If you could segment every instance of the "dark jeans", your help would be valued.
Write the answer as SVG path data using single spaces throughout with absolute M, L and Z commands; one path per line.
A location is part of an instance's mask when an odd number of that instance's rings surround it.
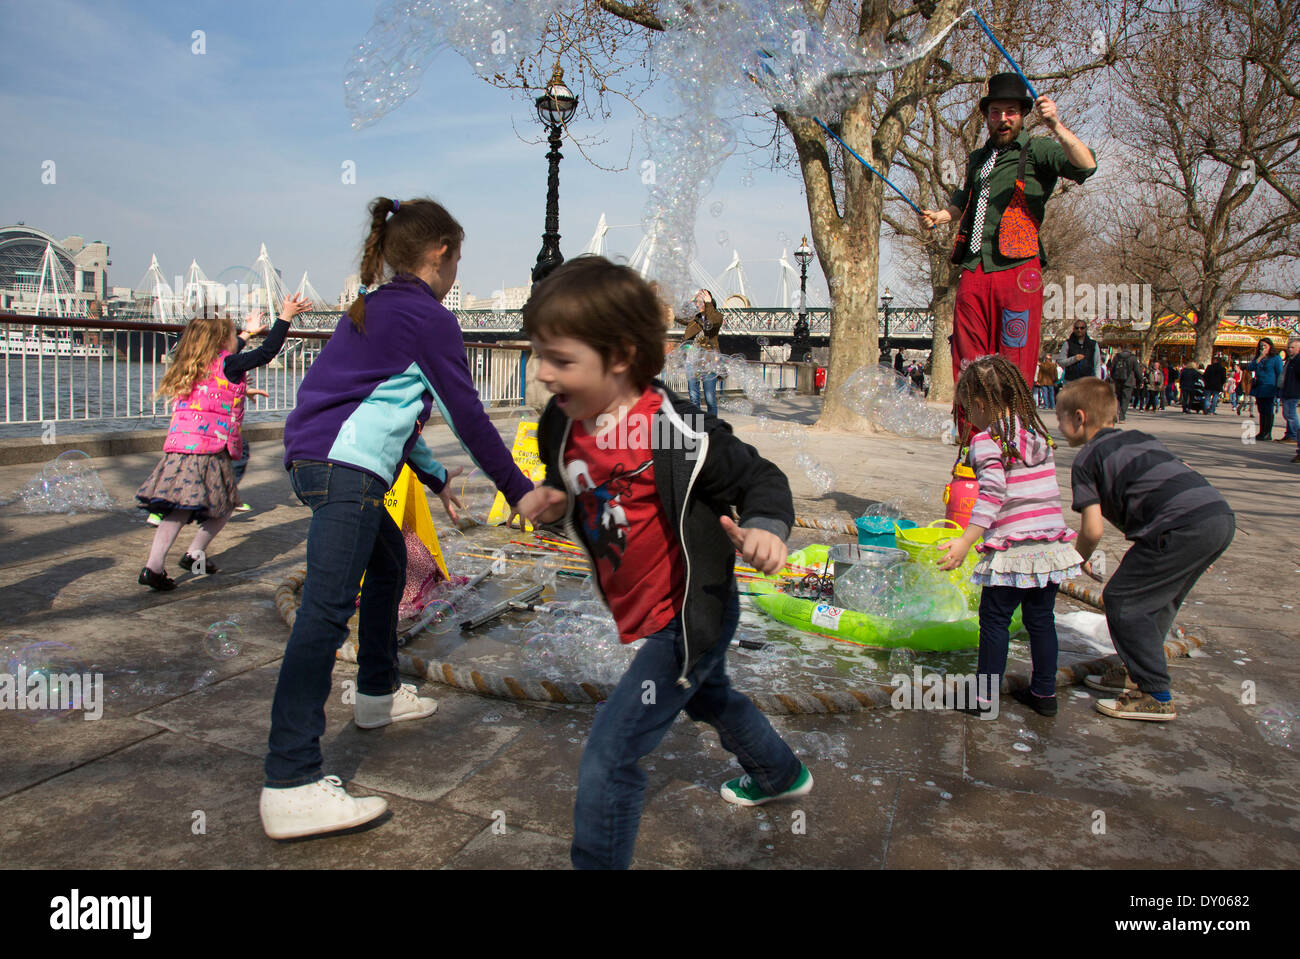
M 704 409 L 700 406 L 701 394 L 701 378 L 703 382 L 704 398 L 707 405 L 706 412 L 716 417 L 718 412 L 717 401 L 717 389 L 718 375 L 710 374 L 700 377 L 688 374 L 688 391 L 690 400 L 697 408 Z
M 1275 397 L 1256 397 L 1257 406 L 1259 414 L 1259 433 L 1265 440 L 1270 440 L 1274 423 Z
M 1230 514 L 1221 514 L 1158 534 L 1152 541 L 1135 541 L 1103 590 L 1104 607 L 1111 638 L 1133 681 L 1142 691 L 1150 693 L 1169 691 L 1170 683 L 1163 643 L 1177 612 L 1201 574 L 1230 546 L 1235 530 L 1235 518 Z
M 307 536 L 307 573 L 299 609 L 284 655 L 273 700 L 268 754 L 265 763 L 266 786 L 279 789 L 304 785 L 322 778 L 320 740 L 325 727 L 324 706 L 331 688 L 331 675 L 336 652 L 348 636 L 348 621 L 356 610 L 357 593 L 361 591 L 357 691 L 369 695 L 386 695 L 399 689 L 396 627 L 398 607 L 405 583 L 407 558 L 403 536 L 383 504 L 387 484 L 363 471 L 326 463 L 299 460 L 291 468 L 291 482 L 296 496 L 313 511 Z
M 1056 583 L 1041 588 L 1023 589 L 1010 586 L 985 586 L 982 590 L 979 611 L 979 644 L 977 674 L 991 676 L 990 689 L 997 690 L 1005 671 L 1009 648 L 1011 619 L 1017 607 L 1022 608 L 1022 619 L 1030 639 L 1032 669 L 1031 692 L 1041 696 L 1055 695 L 1058 646 L 1054 615 L 1055 598 L 1059 588 Z
M 736 756 L 744 770 L 770 795 L 789 789 L 801 771 L 801 762 L 747 697 L 731 688 L 724 659 L 739 617 L 738 595 L 733 594 L 727 607 L 718 640 L 689 673 L 689 690 L 676 684 L 681 671 L 680 616 L 660 631 L 642 640 L 640 649 L 615 689 L 596 714 L 580 764 L 570 859 L 576 868 L 627 868 L 632 859 L 640 819 L 646 777 L 637 762 L 655 748 L 683 708 L 691 719 L 708 723 L 718 730 L 722 746 Z

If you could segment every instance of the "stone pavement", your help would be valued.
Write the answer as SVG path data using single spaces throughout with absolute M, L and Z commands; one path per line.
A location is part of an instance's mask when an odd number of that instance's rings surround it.
M 0 507 L 0 643 L 64 643 L 89 671 L 103 673 L 108 698 L 99 722 L 0 710 L 0 860 L 16 868 L 566 867 L 576 772 L 592 709 L 503 702 L 428 683 L 441 708 L 432 719 L 374 731 L 357 730 L 341 694 L 356 668 L 338 663 L 323 742 L 327 771 L 350 782 L 353 793 L 385 795 L 392 813 L 363 831 L 281 844 L 264 837 L 256 814 L 270 701 L 288 632 L 271 603 L 274 589 L 303 558 L 308 511 L 293 500 L 274 441 L 257 442 L 243 492 L 255 510 L 232 520 L 211 551 L 222 572 L 211 578 L 182 577 L 174 593 L 152 594 L 134 583 L 153 533 L 136 510 L 80 515 L 29 516 L 16 501 Z M 1180 719 L 1167 725 L 1112 721 L 1091 709 L 1095 695 L 1063 690 L 1061 716 L 1042 720 L 1011 703 L 994 723 L 949 713 L 879 709 L 838 716 L 774 717 L 774 724 L 814 770 L 816 789 L 795 806 L 736 809 L 717 798 L 717 786 L 738 770 L 710 730 L 681 718 L 645 765 L 650 780 L 635 864 L 640 867 L 1070 868 L 1087 867 L 1276 868 L 1300 866 L 1300 763 L 1293 751 L 1264 740 L 1255 719 L 1267 705 L 1300 703 L 1295 587 L 1300 558 L 1294 535 L 1297 471 L 1291 445 L 1245 445 L 1237 416 L 1191 417 L 1173 412 L 1131 415 L 1128 426 L 1153 431 L 1215 483 L 1238 511 L 1239 532 L 1231 549 L 1194 591 L 1179 621 L 1209 642 L 1201 654 L 1171 665 Z M 750 416 L 733 416 L 737 432 L 789 472 L 801 515 L 852 517 L 876 499 L 900 499 L 910 515 L 937 516 L 953 449 L 932 441 L 808 431 L 806 448 L 838 475 L 834 491 L 819 499 L 793 464 L 797 449 Z M 108 491 L 127 504 L 159 454 L 135 453 L 94 461 Z M 218 662 L 204 654 L 207 625 L 234 614 L 241 617 L 244 643 L 239 656 Z M 816 398 L 783 397 L 763 415 L 808 423 L 816 419 Z M 0 498 L 12 497 L 40 466 L 0 466 Z M 425 434 L 441 458 L 453 464 L 467 459 L 441 425 Z M 1110 530 L 1102 546 L 1117 563 L 1124 542 Z M 826 540 L 826 534 L 798 530 L 791 546 Z M 1057 456 L 1066 501 L 1071 450 Z M 1255 683 L 1258 706 L 1241 705 L 1244 682 Z M 170 570 L 192 533 L 185 531 L 172 554 Z M 509 442 L 514 423 L 497 422 Z

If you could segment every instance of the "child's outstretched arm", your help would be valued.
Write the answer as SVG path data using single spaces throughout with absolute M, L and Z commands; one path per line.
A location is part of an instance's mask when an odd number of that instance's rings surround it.
M 999 446 L 987 433 L 980 433 L 972 442 L 970 456 L 978 484 L 978 498 L 966 528 L 961 536 L 949 541 L 938 564 L 942 570 L 955 569 L 964 561 L 971 547 L 995 522 L 1006 496 L 1006 476 Z
M 1075 544 L 1076 550 L 1085 561 L 1083 567 L 1085 573 L 1096 578 L 1091 567 L 1090 559 L 1098 546 L 1104 530 L 1104 522 L 1100 504 L 1094 503 L 1083 508 L 1081 515 L 1080 527 Z
M 444 333 L 422 337 L 419 341 L 420 352 L 416 360 L 425 382 L 448 425 L 476 466 L 484 471 L 502 493 L 513 509 L 534 485 L 520 470 L 484 408 L 470 373 L 462 336 L 453 316 L 443 309 L 441 317 Z
M 279 318 L 264 341 L 259 347 L 227 357 L 224 366 L 227 378 L 232 379 L 271 362 L 282 349 L 293 318 L 311 307 L 311 301 L 296 294 L 285 299 Z

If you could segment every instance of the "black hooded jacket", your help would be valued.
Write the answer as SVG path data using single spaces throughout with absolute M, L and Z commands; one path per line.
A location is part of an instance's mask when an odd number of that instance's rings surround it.
M 688 401 L 679 398 L 657 380 L 651 386 L 664 397 L 660 410 L 654 416 L 650 432 L 655 481 L 663 510 L 672 523 L 686 567 L 682 617 L 683 666 L 678 685 L 689 686 L 687 675 L 701 656 L 718 641 L 725 607 L 734 588 L 735 551 L 719 520 L 736 508 L 740 527 L 765 529 L 785 541 L 794 522 L 793 501 L 786 476 L 778 467 L 761 457 L 755 449 L 736 438 L 728 424 L 704 413 Z M 565 519 L 570 538 L 591 556 L 591 548 L 572 521 L 576 492 L 568 488 L 561 460 L 572 423 L 552 399 L 541 416 L 538 431 L 539 454 L 546 467 L 546 483 L 568 495 Z

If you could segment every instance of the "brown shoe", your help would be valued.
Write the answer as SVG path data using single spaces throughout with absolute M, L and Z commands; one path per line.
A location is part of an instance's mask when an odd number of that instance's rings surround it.
M 1172 721 L 1177 715 L 1173 702 L 1161 703 L 1149 694 L 1138 690 L 1129 690 L 1114 699 L 1101 699 L 1094 703 L 1096 710 L 1108 716 L 1115 718 L 1151 721 Z
M 1125 666 L 1121 663 L 1108 667 L 1101 675 L 1089 675 L 1083 680 L 1086 686 L 1101 691 L 1119 693 L 1139 689 L 1129 675 Z

